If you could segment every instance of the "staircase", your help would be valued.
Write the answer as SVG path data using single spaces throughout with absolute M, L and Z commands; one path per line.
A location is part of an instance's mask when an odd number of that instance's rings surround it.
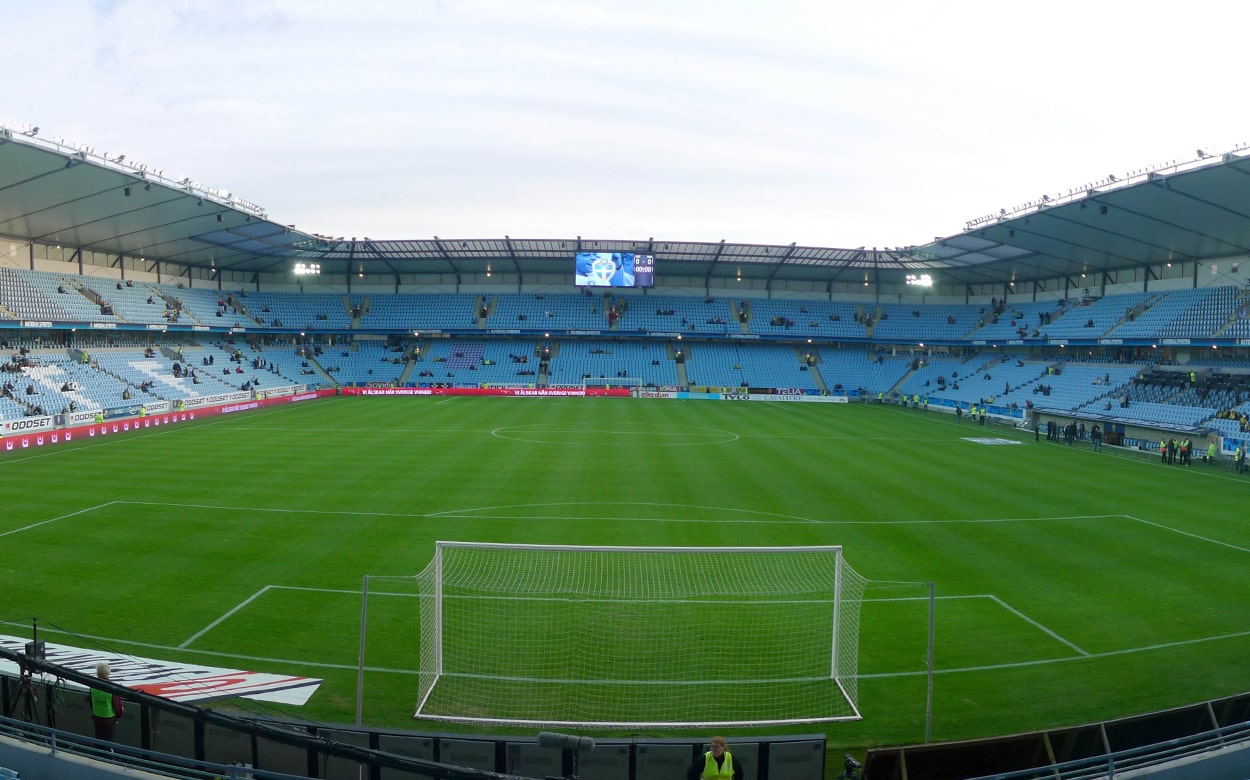
M 351 319 L 351 323 L 350 327 L 353 329 L 359 329 L 362 319 L 369 312 L 370 306 L 370 298 L 366 297 L 363 301 L 358 312 L 353 313 L 350 297 L 346 295 L 342 298 L 345 311 Z
M 818 389 L 824 393 L 828 394 L 828 388 L 817 366 L 823 362 L 821 355 L 818 351 L 807 349 L 801 346 L 796 346 L 794 349 L 795 354 L 801 365 L 806 365 L 808 371 L 811 375 Z M 807 359 L 808 354 L 812 355 L 810 364 Z
M 475 302 L 475 307 L 474 314 L 476 318 L 478 329 L 484 329 L 487 327 L 487 320 L 495 312 L 498 300 L 497 296 L 487 300 L 486 296 L 478 296 Z
M 1217 330 L 1212 336 L 1214 339 L 1220 337 L 1235 324 L 1241 321 L 1240 312 L 1250 301 L 1250 286 L 1247 289 L 1237 295 L 1234 301 L 1237 305 L 1233 311 L 1229 314 L 1226 323 Z
M 731 303 L 734 316 L 738 320 L 741 334 L 750 334 L 750 322 L 753 318 L 753 312 L 749 301 L 742 301 L 741 303 L 735 302 Z
M 685 362 L 676 364 L 676 372 L 679 386 L 684 388 L 689 389 L 689 382 Z
M 682 360 L 677 359 L 678 346 L 670 342 L 666 344 L 666 354 L 669 359 L 674 361 L 678 380 L 678 385 L 685 388 L 689 389 L 689 380 L 685 362 L 691 360 L 691 351 L 688 345 L 683 344 L 680 348 L 683 354 Z

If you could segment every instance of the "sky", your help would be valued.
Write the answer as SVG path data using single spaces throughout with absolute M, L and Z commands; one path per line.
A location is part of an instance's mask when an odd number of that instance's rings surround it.
M 273 220 L 311 233 L 375 239 L 468 238 L 572 238 L 790 244 L 847 248 L 919 245 L 963 231 L 967 220 L 1149 165 L 1229 149 L 1250 140 L 1250 104 L 1239 96 L 1245 65 L 1241 25 L 1224 2 L 1026 2 L 641 0 L 355 0 L 47 0 L 41 3 L 0 0 L 5 22 L 0 120 L 39 127 L 41 138 L 61 137 L 232 193 L 263 207 Z

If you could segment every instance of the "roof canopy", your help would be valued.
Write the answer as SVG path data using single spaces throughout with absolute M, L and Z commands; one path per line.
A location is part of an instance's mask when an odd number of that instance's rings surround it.
M 655 254 L 657 276 L 713 279 L 741 278 L 828 283 L 866 278 L 899 282 L 908 273 L 929 272 L 943 285 L 1002 284 L 1059 278 L 1180 262 L 1209 260 L 1250 255 L 1250 156 L 1234 153 L 1104 182 L 1100 186 L 1034 202 L 1012 212 L 973 220 L 965 232 L 922 246 L 882 250 L 643 239 L 477 239 L 355 240 L 310 234 L 272 221 L 261 207 L 187 180 L 174 182 L 155 170 L 0 128 L 0 233 L 22 239 L 187 266 L 255 273 L 283 273 L 298 260 L 321 263 L 323 273 L 424 275 L 504 273 L 572 275 L 572 257 L 576 251 L 623 251 Z

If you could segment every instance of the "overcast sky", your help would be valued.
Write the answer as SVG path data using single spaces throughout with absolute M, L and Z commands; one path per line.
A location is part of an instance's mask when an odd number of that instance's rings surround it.
M 0 1 L 5 21 L 0 119 L 40 126 L 42 137 L 62 136 L 235 194 L 263 206 L 272 218 L 309 232 L 373 238 L 601 238 L 784 243 L 839 247 L 889 247 L 923 243 L 960 232 L 969 219 L 1164 160 L 1192 159 L 1197 148 L 1221 152 L 1250 139 L 1250 104 L 1240 95 L 1247 68 L 1242 23 L 1224 2 L 803 2 L 532 0 L 222 0 L 195 2 L 156 0 Z

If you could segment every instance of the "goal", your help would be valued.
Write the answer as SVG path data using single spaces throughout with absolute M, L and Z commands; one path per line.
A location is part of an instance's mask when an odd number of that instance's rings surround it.
M 611 728 L 747 726 L 860 719 L 857 701 L 858 628 L 864 580 L 844 562 L 841 547 L 602 547 L 438 542 L 433 560 L 419 576 L 421 644 L 417 719 L 506 725 Z

